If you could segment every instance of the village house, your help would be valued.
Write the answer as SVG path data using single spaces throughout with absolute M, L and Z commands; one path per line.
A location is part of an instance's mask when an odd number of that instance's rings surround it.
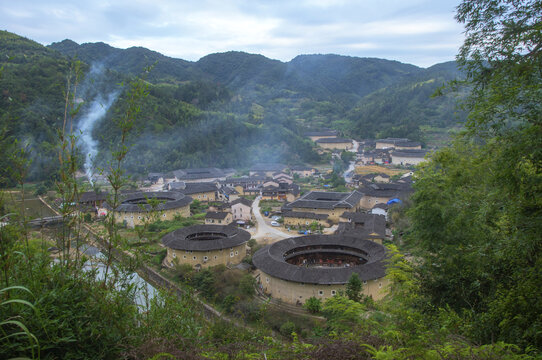
M 404 143 L 409 141 L 409 139 L 405 138 L 386 138 L 384 139 L 377 139 L 375 143 L 375 148 L 378 149 L 391 149 L 395 148 L 396 144 L 400 143 Z
M 262 290 L 274 298 L 292 304 L 303 304 L 307 299 L 314 297 L 324 300 L 334 296 L 346 290 L 346 285 L 353 273 L 357 273 L 363 284 L 363 294 L 377 300 L 383 298 L 387 293 L 390 282 L 386 277 L 385 265 L 386 251 L 382 245 L 375 242 L 347 234 L 336 234 L 334 235 L 310 235 L 287 239 L 276 242 L 257 251 L 253 256 L 252 261 L 257 270 L 256 278 Z
M 231 212 L 231 206 L 228 202 L 224 202 L 216 201 L 209 204 L 208 211 L 229 212 Z
M 421 150 L 421 143 L 414 141 L 406 141 L 404 142 L 400 142 L 395 144 L 395 150 Z
M 386 203 L 381 203 L 373 206 L 373 207 L 370 211 L 370 213 L 376 215 L 380 215 L 384 216 L 387 221 L 388 217 L 388 211 L 389 205 Z
M 387 164 L 391 163 L 391 156 L 388 150 L 375 150 L 371 151 L 366 151 L 360 154 L 359 157 L 360 161 L 365 164 Z
M 373 183 L 364 186 L 359 189 L 364 195 L 361 201 L 361 207 L 366 210 L 371 210 L 376 204 L 386 204 L 393 199 L 398 199 L 402 200 L 408 197 L 412 191 L 410 184 L 392 183 L 380 183 L 382 184 Z
M 371 183 L 389 183 L 391 179 L 389 175 L 382 173 L 373 173 L 371 174 L 366 174 L 364 175 L 360 174 L 356 174 L 352 176 L 351 184 L 354 186 L 362 186 L 367 185 Z
M 287 211 L 282 213 L 283 220 L 286 227 L 294 227 L 299 228 L 306 229 L 314 222 L 323 227 L 330 227 L 328 220 L 329 216 L 326 214 L 318 214 L 310 212 Z
M 238 190 L 236 188 L 228 186 L 222 186 L 218 189 L 217 194 L 217 200 L 221 201 L 225 201 L 229 202 L 238 199 L 240 195 Z
M 102 206 L 103 202 L 105 202 L 107 197 L 107 193 L 103 192 L 100 192 L 91 191 L 87 192 L 84 192 L 79 195 L 79 204 L 84 205 L 95 208 L 98 208 Z
M 147 181 L 148 181 L 153 185 L 157 184 L 158 185 L 163 185 L 165 181 L 165 175 L 162 173 L 149 173 L 147 177 Z
M 256 164 L 252 166 L 249 170 L 249 177 L 256 176 L 272 177 L 274 173 L 285 171 L 287 168 L 287 166 L 282 164 L 274 163 L 262 163 L 260 164 Z
M 291 165 L 290 170 L 292 174 L 296 174 L 301 178 L 310 177 L 314 175 L 315 171 L 315 169 L 307 166 L 292 166 Z
M 339 138 L 323 138 L 316 141 L 315 142 L 318 146 L 324 149 L 329 150 L 348 150 L 352 148 L 353 148 L 353 143 L 351 139 Z
M 385 216 L 360 212 L 344 212 L 341 216 L 336 234 L 350 234 L 355 236 L 382 244 L 382 243 L 386 236 L 386 220 Z
M 327 130 L 317 131 L 313 131 L 304 133 L 304 136 L 308 137 L 314 142 L 315 142 L 320 139 L 331 138 L 336 138 L 338 135 L 338 131 L 334 130 L 326 129 Z
M 221 186 L 226 186 L 234 188 L 240 195 L 252 195 L 253 193 L 258 194 L 262 184 L 270 179 L 265 176 L 257 175 L 248 177 L 228 178 L 224 181 L 219 182 Z
M 250 238 L 250 234 L 246 231 L 231 225 L 195 225 L 183 228 L 170 232 L 162 238 L 162 243 L 167 248 L 167 253 L 163 263 L 171 268 L 176 264 L 188 264 L 197 269 L 220 265 L 239 264 L 246 255 L 246 244 Z
M 233 221 L 233 217 L 231 213 L 229 212 L 221 212 L 209 211 L 206 213 L 205 220 L 205 224 L 226 225 L 230 225 Z
M 231 211 L 233 216 L 233 220 L 251 221 L 252 215 L 252 201 L 251 201 L 242 197 L 232 202 L 231 203 Z
M 410 166 L 414 166 L 420 164 L 421 162 L 426 161 L 425 158 L 428 152 L 427 150 L 396 150 L 391 154 L 392 160 L 392 165 Z
M 362 193 L 355 191 L 349 193 L 335 192 L 311 191 L 298 199 L 285 205 L 283 208 L 283 212 L 293 211 L 294 212 L 304 213 L 309 212 L 315 214 L 323 214 L 328 216 L 328 222 L 332 224 L 337 224 L 340 216 L 344 211 L 356 211 L 361 209 L 361 201 L 363 197 Z
M 279 183 L 283 183 L 292 184 L 293 182 L 293 177 L 290 175 L 283 172 L 278 172 L 274 174 L 273 173 L 272 179 L 277 182 Z
M 261 188 L 260 192 L 263 200 L 270 200 L 287 201 L 291 202 L 298 198 L 300 193 L 300 188 L 297 184 L 279 183 L 277 184 L 269 181 L 269 185 L 265 185 Z
M 165 185 L 165 188 L 170 191 L 174 191 L 189 195 L 193 198 L 203 202 L 216 201 L 217 199 L 216 192 L 217 194 L 217 188 L 215 184 L 211 183 L 187 183 L 180 181 L 182 182 L 171 182 Z
M 186 183 L 197 182 L 215 182 L 225 180 L 227 176 L 227 173 L 221 169 L 215 168 L 195 168 L 191 169 L 183 169 L 172 171 L 176 182 L 182 181 Z

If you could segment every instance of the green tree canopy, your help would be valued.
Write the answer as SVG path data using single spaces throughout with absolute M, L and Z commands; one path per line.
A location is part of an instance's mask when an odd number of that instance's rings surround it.
M 469 112 L 467 130 L 451 148 L 437 152 L 429 163 L 421 166 L 415 184 L 414 205 L 409 211 L 413 226 L 407 240 L 417 245 L 421 259 L 417 267 L 421 295 L 428 297 L 426 309 L 448 308 L 460 315 L 464 322 L 463 332 L 472 339 L 486 343 L 500 340 L 526 347 L 542 348 L 542 304 L 538 301 L 542 280 L 542 170 L 542 108 L 540 102 L 542 91 L 541 23 L 542 1 L 478 0 L 462 2 L 458 7 L 457 20 L 465 24 L 466 38 L 458 56 L 458 61 L 466 71 L 468 84 L 472 87 L 472 93 L 464 105 Z

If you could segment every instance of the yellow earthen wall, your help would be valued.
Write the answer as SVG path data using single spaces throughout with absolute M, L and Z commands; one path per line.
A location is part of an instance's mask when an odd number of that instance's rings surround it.
M 304 303 L 308 298 L 313 297 L 320 298 L 324 300 L 333 296 L 340 290 L 346 291 L 346 285 L 317 285 L 313 284 L 292 282 L 276 278 L 259 270 L 259 285 L 264 292 L 276 299 L 281 299 L 282 301 L 294 304 L 298 303 Z M 370 296 L 375 300 L 381 299 L 386 295 L 389 282 L 387 278 L 378 278 L 380 279 L 370 280 L 363 283 L 363 294 Z
M 120 224 L 126 221 L 127 228 L 133 228 L 138 225 L 143 225 L 146 217 L 150 218 L 150 214 L 146 212 L 116 212 L 115 217 L 115 221 Z M 173 220 L 176 215 L 187 218 L 190 217 L 190 206 L 186 204 L 186 206 L 178 208 L 167 210 L 160 211 L 159 219 L 163 221 L 168 220 Z
M 177 262 L 180 264 L 189 264 L 193 267 L 199 264 L 203 268 L 205 268 L 222 264 L 225 265 L 230 264 L 239 264 L 246 255 L 246 244 L 242 244 L 234 247 L 219 250 L 203 251 L 194 251 L 176 250 L 167 248 L 167 254 L 165 259 L 167 266 L 172 266 Z M 203 259 L 207 256 L 207 260 Z
M 349 143 L 317 143 L 318 146 L 325 149 L 334 150 L 347 150 L 352 148 L 353 146 L 352 142 L 347 142 Z
M 308 219 L 304 218 L 290 217 L 284 217 L 284 225 L 287 226 L 297 226 L 306 227 L 310 225 L 311 223 L 315 221 L 321 225 L 325 227 L 329 227 L 328 221 L 324 220 Z
M 375 205 L 380 204 L 384 204 L 388 202 L 391 198 L 389 197 L 379 197 L 367 196 L 363 196 L 362 200 L 361 201 L 361 207 L 366 210 L 368 210 L 372 209 Z

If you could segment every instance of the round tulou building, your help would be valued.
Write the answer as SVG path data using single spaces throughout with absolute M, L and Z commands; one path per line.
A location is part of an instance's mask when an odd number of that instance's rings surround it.
M 173 220 L 175 216 L 190 217 L 190 205 L 192 198 L 181 193 L 175 192 L 135 192 L 121 196 L 121 203 L 114 211 L 116 215 L 116 223 L 126 223 L 126 226 L 132 228 L 138 225 L 142 225 L 150 217 L 154 217 L 154 220 Z M 157 204 L 153 207 L 148 201 L 157 200 Z M 111 208 L 109 204 L 104 203 L 104 207 L 108 210 Z
M 180 264 L 189 264 L 196 268 L 201 268 L 214 266 L 222 264 L 239 264 L 246 255 L 246 244 L 250 238 L 250 233 L 235 226 L 229 225 L 194 225 L 176 230 L 166 235 L 162 238 L 162 242 L 167 249 L 167 254 L 165 260 L 166 265 L 172 266 L 177 262 Z
M 386 249 L 381 245 L 371 241 L 348 235 L 310 235 L 282 240 L 259 250 L 253 256 L 253 263 L 259 270 L 259 282 L 263 291 L 274 298 L 291 303 L 304 303 L 308 298 L 313 297 L 325 299 L 334 296 L 338 291 L 346 289 L 346 284 L 353 273 L 357 273 L 363 284 L 363 293 L 377 300 L 385 296 L 389 280 L 385 279 L 385 267 Z

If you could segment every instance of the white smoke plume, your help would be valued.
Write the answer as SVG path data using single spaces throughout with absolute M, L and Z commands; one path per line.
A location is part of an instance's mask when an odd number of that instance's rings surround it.
M 93 164 L 98 151 L 98 141 L 94 139 L 92 134 L 96 125 L 104 117 L 111 106 L 120 94 L 120 89 L 110 90 L 106 96 L 99 93 L 93 96 L 92 100 L 82 107 L 81 115 L 78 120 L 77 128 L 81 133 L 78 140 L 85 158 L 84 168 L 88 180 L 93 184 L 94 168 Z M 108 86 L 101 86 L 108 81 L 105 72 L 103 64 L 93 64 L 88 77 L 90 81 L 85 81 L 82 87 L 83 96 L 90 94 L 95 93 L 97 89 L 101 89 L 108 88 Z
M 99 94 L 90 104 L 79 121 L 79 125 L 78 126 L 81 133 L 79 140 L 82 146 L 82 149 L 86 155 L 84 164 L 85 172 L 89 181 L 93 183 L 93 162 L 98 152 L 98 142 L 93 138 L 92 133 L 97 122 L 103 118 L 106 115 L 107 111 L 119 95 L 119 91 L 115 91 L 108 95 L 105 99 Z

